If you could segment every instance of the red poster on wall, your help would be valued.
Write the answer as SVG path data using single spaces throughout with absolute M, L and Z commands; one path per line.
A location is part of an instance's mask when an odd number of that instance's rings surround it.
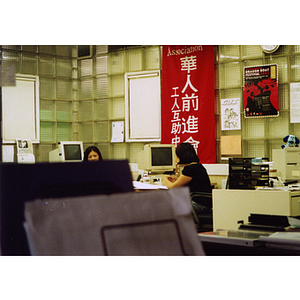
M 244 67 L 244 85 L 243 89 L 244 111 L 244 115 L 246 118 L 257 117 L 275 117 L 279 116 L 278 89 L 278 68 L 277 64 L 273 64 L 269 65 L 266 65 L 250 67 Z
M 175 144 L 175 147 L 182 142 L 189 142 L 194 146 L 201 163 L 215 163 L 215 135 L 214 94 L 214 51 L 213 46 L 175 46 L 163 46 L 162 69 L 162 92 L 161 107 L 162 119 L 161 126 L 162 130 L 161 135 L 161 144 Z

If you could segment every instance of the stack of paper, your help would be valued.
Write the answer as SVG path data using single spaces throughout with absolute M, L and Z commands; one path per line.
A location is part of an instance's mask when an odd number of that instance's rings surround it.
M 288 217 L 288 221 L 291 227 L 294 228 L 299 228 L 300 230 L 300 219 L 297 217 Z
M 269 244 L 277 244 L 291 246 L 296 246 L 300 247 L 300 232 L 276 232 L 268 236 L 261 236 L 259 237 L 259 241 L 261 241 L 265 242 Z

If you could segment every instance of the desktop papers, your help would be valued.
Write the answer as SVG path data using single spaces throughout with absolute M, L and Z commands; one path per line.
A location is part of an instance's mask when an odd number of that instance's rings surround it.
M 133 185 L 135 189 L 144 190 L 148 190 L 152 189 L 150 190 L 163 189 L 168 189 L 167 187 L 162 185 L 150 184 L 142 183 L 138 181 L 133 181 Z
M 288 216 L 288 221 L 291 227 L 294 228 L 299 228 L 300 230 L 300 221 L 299 217 L 292 217 Z
M 269 244 L 278 244 L 287 245 L 296 246 L 300 247 L 300 232 L 276 232 L 268 236 L 261 236 L 259 237 L 259 241 L 261 241 L 265 242 Z

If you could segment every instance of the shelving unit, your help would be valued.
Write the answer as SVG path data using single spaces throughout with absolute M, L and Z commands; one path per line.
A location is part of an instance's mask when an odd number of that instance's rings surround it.
M 266 164 L 252 163 L 252 158 L 229 158 L 229 175 L 228 179 L 229 183 L 229 189 L 255 189 L 256 186 L 269 186 L 269 165 Z

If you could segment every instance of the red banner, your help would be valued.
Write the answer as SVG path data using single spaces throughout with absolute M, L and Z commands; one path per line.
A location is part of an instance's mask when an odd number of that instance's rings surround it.
M 183 142 L 189 142 L 194 146 L 201 163 L 215 163 L 215 135 L 214 94 L 214 51 L 213 46 L 163 46 L 162 69 L 162 105 L 161 110 L 162 116 L 161 129 L 161 144 L 175 144 L 175 146 Z

